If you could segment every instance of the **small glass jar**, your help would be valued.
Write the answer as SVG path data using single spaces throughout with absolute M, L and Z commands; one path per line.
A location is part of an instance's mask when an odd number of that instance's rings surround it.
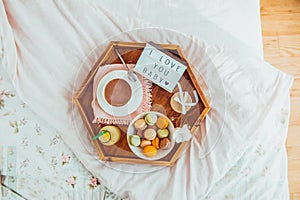
M 120 129 L 116 126 L 105 126 L 101 128 L 97 136 L 99 135 L 98 139 L 99 139 L 102 144 L 105 145 L 109 146 L 113 145 L 119 141 L 121 137 L 121 133 Z

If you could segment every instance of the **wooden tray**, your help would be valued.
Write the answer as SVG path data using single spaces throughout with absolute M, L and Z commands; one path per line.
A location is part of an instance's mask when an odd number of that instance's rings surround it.
M 103 146 L 99 140 L 92 140 L 92 137 L 95 136 L 103 125 L 93 124 L 92 122 L 94 117 L 91 103 L 93 96 L 93 80 L 98 68 L 104 65 L 109 64 L 121 63 L 114 51 L 114 47 L 119 51 L 126 63 L 131 64 L 135 64 L 143 50 L 146 43 L 139 43 L 114 41 L 108 45 L 91 70 L 79 89 L 76 93 L 73 99 L 75 103 L 78 107 L 84 123 L 88 130 L 90 138 L 96 149 L 101 160 L 128 163 L 135 163 L 157 165 L 169 166 L 173 165 L 187 146 L 188 142 L 183 142 L 175 145 L 171 152 L 165 157 L 159 160 L 151 161 L 142 159 L 133 154 L 128 146 L 126 136 L 127 126 L 119 126 L 122 131 L 121 138 L 119 142 L 112 146 Z M 198 124 L 204 119 L 210 108 L 209 104 L 197 80 L 191 66 L 186 59 L 181 49 L 178 45 L 170 44 L 160 44 L 160 46 L 169 52 L 174 56 L 186 63 L 187 69 L 183 76 L 180 80 L 183 90 L 188 91 L 191 95 L 193 90 L 196 90 L 200 98 L 199 99 L 198 105 L 193 107 L 184 115 L 177 113 L 171 109 L 170 102 L 172 95 L 178 91 L 177 86 L 172 94 L 166 91 L 155 84 L 152 87 L 152 105 L 154 105 L 151 110 L 160 112 L 162 108 L 167 112 L 167 116 L 172 120 L 174 127 L 178 127 L 182 124 L 188 124 L 191 129 L 192 134 Z

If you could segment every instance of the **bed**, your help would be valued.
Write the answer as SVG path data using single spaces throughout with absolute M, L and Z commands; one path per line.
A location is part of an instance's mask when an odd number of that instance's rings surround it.
M 279 71 L 263 61 L 259 8 L 259 1 L 250 1 L 226 2 L 217 0 L 209 3 L 202 1 L 170 1 L 158 2 L 129 0 L 121 4 L 116 2 L 91 0 L 77 1 L 63 2 L 51 1 L 47 3 L 1 1 L 1 43 L 2 47 L 0 88 L 1 94 L 1 130 L 2 174 L 6 177 L 4 181 L 7 186 L 28 199 L 66 199 L 119 198 L 140 199 L 147 189 L 149 194 L 143 198 L 154 199 L 168 198 L 179 199 L 289 199 L 285 142 L 289 118 L 289 91 L 292 81 L 291 77 Z M 185 49 L 197 50 L 200 46 L 214 64 L 227 91 L 228 105 L 227 120 L 217 143 L 210 140 L 201 147 L 195 137 L 190 148 L 178 162 L 174 168 L 151 168 L 151 174 L 146 176 L 148 183 L 144 183 L 145 175 L 131 172 L 141 167 L 124 172 L 128 165 L 102 164 L 93 148 L 73 127 L 69 104 L 72 97 L 74 77 L 82 63 L 93 64 L 107 40 L 145 40 L 154 38 L 162 43 L 175 42 L 182 44 Z M 207 156 L 203 156 L 200 151 L 215 144 L 217 147 Z M 161 178 L 161 183 L 149 189 L 148 185 Z M 208 116 L 205 123 L 213 125 L 212 116 Z M 178 180 L 169 178 L 169 174 L 177 174 Z M 212 97 L 213 106 L 222 104 Z M 87 74 L 91 66 L 83 68 L 82 73 Z M 194 166 L 185 170 L 178 168 L 185 165 Z M 193 52 L 187 50 L 187 54 L 192 60 Z M 201 158 L 198 164 L 194 164 L 196 157 Z M 256 103 L 249 107 L 249 99 Z M 84 141 L 79 144 L 78 137 Z M 86 58 L 92 52 L 93 57 Z M 199 62 L 194 58 L 193 63 Z M 236 77 L 232 81 L 229 77 Z

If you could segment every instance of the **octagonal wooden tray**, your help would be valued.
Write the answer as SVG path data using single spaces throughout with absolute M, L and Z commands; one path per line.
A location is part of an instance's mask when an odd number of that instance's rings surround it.
M 152 161 L 142 159 L 133 154 L 128 146 L 126 136 L 127 126 L 119 126 L 122 131 L 121 138 L 119 142 L 112 146 L 105 146 L 98 140 L 92 140 L 92 137 L 98 133 L 103 124 L 93 124 L 92 122 L 94 117 L 91 103 L 93 96 L 93 79 L 99 67 L 108 64 L 121 63 L 114 51 L 114 47 L 119 51 L 126 63 L 131 64 L 135 64 L 143 50 L 146 43 L 127 42 L 113 41 L 108 45 L 91 70 L 79 89 L 74 96 L 73 100 L 78 107 L 84 123 L 88 130 L 90 138 L 99 155 L 101 160 L 127 163 L 159 165 L 168 166 L 172 166 L 180 156 L 189 143 L 187 142 L 177 143 L 169 154 L 165 157 L 161 159 Z M 195 128 L 210 110 L 209 104 L 200 86 L 191 66 L 186 59 L 179 45 L 171 44 L 159 44 L 160 47 L 172 54 L 172 57 L 179 59 L 186 64 L 187 68 L 183 76 L 180 80 L 183 90 L 188 91 L 191 95 L 193 90 L 196 90 L 200 99 L 197 105 L 193 107 L 184 115 L 182 115 L 173 111 L 170 105 L 170 99 L 174 93 L 179 92 L 176 87 L 172 94 L 166 91 L 155 84 L 152 87 L 152 105 L 154 105 L 151 110 L 160 112 L 163 109 L 167 116 L 172 120 L 174 127 L 178 127 L 184 124 L 188 124 L 191 129 L 191 132 L 194 133 Z

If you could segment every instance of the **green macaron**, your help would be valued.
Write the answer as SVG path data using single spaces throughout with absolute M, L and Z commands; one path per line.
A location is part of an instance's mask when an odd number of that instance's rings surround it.
M 157 115 L 153 113 L 149 113 L 144 117 L 146 118 L 144 118 L 147 124 L 150 125 L 154 125 L 156 123 L 157 119 Z
M 140 145 L 141 141 L 141 138 L 137 135 L 131 135 L 130 139 L 130 143 L 132 146 L 136 146 L 136 147 Z
M 158 129 L 157 133 L 159 138 L 164 138 L 168 137 L 169 133 L 169 130 L 167 129 Z

